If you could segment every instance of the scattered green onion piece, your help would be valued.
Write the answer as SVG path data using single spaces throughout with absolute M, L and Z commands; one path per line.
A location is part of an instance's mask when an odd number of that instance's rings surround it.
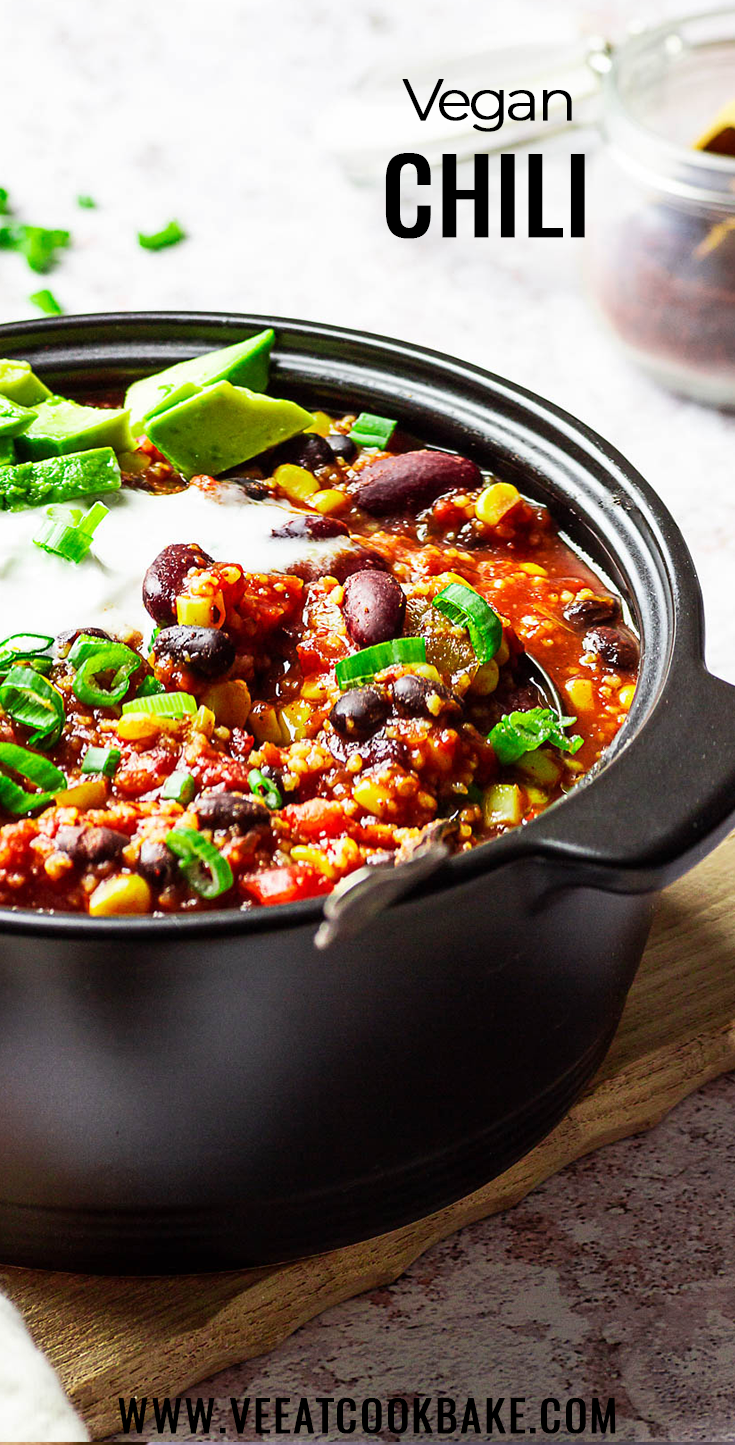
M 150 637 L 147 650 L 148 652 L 152 651 L 156 640 L 161 630 L 160 626 L 156 626 L 153 630 Z
M 33 293 L 29 297 L 29 301 L 45 314 L 55 316 L 60 316 L 64 314 L 64 309 L 50 289 L 45 288 Z
M 11 213 L 11 208 L 9 202 L 9 194 L 6 188 L 0 186 L 0 215 L 6 215 Z
M 77 197 L 77 205 L 83 209 L 97 209 L 97 203 L 91 196 L 82 194 Z
M 12 719 L 34 730 L 29 740 L 32 745 L 41 744 L 51 747 L 58 739 L 64 726 L 65 714 L 61 694 L 42 676 L 30 667 L 12 666 L 0 683 L 0 705 Z
M 175 801 L 186 807 L 192 800 L 196 791 L 196 780 L 190 773 L 183 771 L 174 771 L 166 780 L 161 789 L 161 797 Z
M 251 769 L 248 775 L 248 782 L 251 792 L 257 797 L 272 811 L 283 807 L 283 798 L 276 784 L 259 769 Z
M 336 680 L 342 690 L 359 685 L 370 680 L 379 672 L 395 663 L 404 664 L 417 664 L 426 663 L 426 644 L 423 636 L 395 639 L 366 648 L 338 662 L 335 669 Z
M 15 744 L 4 742 L 0 744 L 0 763 L 26 780 L 36 783 L 42 788 L 48 790 L 57 790 L 66 786 L 66 778 L 63 772 L 46 757 Z
M 500 646 L 503 634 L 502 623 L 497 613 L 473 587 L 464 584 L 450 583 L 433 599 L 433 605 L 452 622 L 466 628 L 469 634 L 473 649 L 478 660 L 482 664 L 491 660 Z
M 81 767 L 82 774 L 96 774 L 111 778 L 115 774 L 121 759 L 121 750 L 115 747 L 103 748 L 89 746 L 82 760 Z
M 110 510 L 98 500 L 85 515 L 80 509 L 52 505 L 46 509 L 46 519 L 40 535 L 34 539 L 35 545 L 48 552 L 78 564 L 89 552 L 94 532 Z
M 38 273 L 45 273 L 51 270 L 57 259 L 57 252 L 68 247 L 71 240 L 70 232 L 64 230 L 47 228 L 23 224 L 13 228 L 12 248 L 23 254 L 30 268 Z
M 147 234 L 138 232 L 138 242 L 142 248 L 155 251 L 174 245 L 186 239 L 186 233 L 176 220 L 172 220 L 158 232 Z
M 32 667 L 42 671 L 51 671 L 52 659 L 46 654 L 53 645 L 53 638 L 47 635 L 18 633 L 10 636 L 0 643 L 0 673 L 5 673 L 9 668 L 22 662 L 26 662 Z
M 87 658 L 112 645 L 109 640 L 85 633 L 80 633 L 76 638 L 65 659 L 69 666 L 77 667 Z
M 163 693 L 165 690 L 164 684 L 162 683 L 152 675 L 147 675 L 143 680 L 136 694 L 136 700 L 152 696 Z
M 359 445 L 384 449 L 391 437 L 397 425 L 396 420 L 364 412 L 359 414 L 349 433 L 349 438 Z
M 0 773 L 0 806 L 15 816 L 26 816 L 39 808 L 44 808 L 54 802 L 55 796 L 53 792 L 38 792 L 32 793 L 25 790 L 11 779 Z
M 163 693 L 144 696 L 139 696 L 123 705 L 122 713 L 143 712 L 173 718 L 178 718 L 197 712 L 197 703 L 195 698 L 190 694 L 183 692 Z
M 489 734 L 489 740 L 500 763 L 504 765 L 512 764 L 526 753 L 535 751 L 546 742 L 550 742 L 562 751 L 571 754 L 576 753 L 583 743 L 582 737 L 578 735 L 567 737 L 563 731 L 577 719 L 570 717 L 561 717 L 551 709 L 539 707 L 527 710 L 511 712 L 502 717 Z
M 197 831 L 186 827 L 177 827 L 167 834 L 165 842 L 179 860 L 179 865 L 189 884 L 199 895 L 206 899 L 218 897 L 232 887 L 234 879 L 230 865 L 217 848 Z
M 128 689 L 130 677 L 141 665 L 141 657 L 123 644 L 100 641 L 97 648 L 86 656 L 77 670 L 72 685 L 75 695 L 82 703 L 92 706 L 113 706 L 120 703 Z M 96 681 L 102 674 L 115 671 L 108 688 Z

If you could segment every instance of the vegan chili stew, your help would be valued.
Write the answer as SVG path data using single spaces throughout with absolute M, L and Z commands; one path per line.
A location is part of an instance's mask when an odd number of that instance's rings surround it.
M 133 383 L 123 401 L 88 404 L 54 395 L 23 361 L 0 361 L 0 612 L 8 634 L 0 644 L 0 904 L 103 915 L 185 912 L 222 907 L 249 909 L 323 895 L 358 868 L 404 860 L 437 831 L 459 852 L 525 823 L 567 793 L 598 760 L 625 719 L 635 688 L 639 646 L 617 598 L 560 535 L 548 510 L 462 456 L 418 445 L 390 418 L 363 411 L 337 417 L 267 394 L 271 330 Z

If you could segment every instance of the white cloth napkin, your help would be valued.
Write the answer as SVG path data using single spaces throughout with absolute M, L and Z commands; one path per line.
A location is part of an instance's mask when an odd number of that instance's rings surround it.
M 0 1442 L 10 1442 L 87 1442 L 90 1437 L 84 1425 L 68 1400 L 50 1364 L 32 1341 L 16 1308 L 4 1297 L 0 1295 Z

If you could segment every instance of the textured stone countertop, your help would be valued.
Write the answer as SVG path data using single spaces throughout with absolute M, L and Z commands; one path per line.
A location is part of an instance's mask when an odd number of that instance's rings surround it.
M 416 48 L 442 56 L 506 36 L 549 34 L 555 23 L 615 35 L 641 10 L 634 0 L 515 1 L 510 7 L 465 0 L 273 0 L 269 5 L 241 0 L 127 0 L 115 6 L 95 0 L 6 0 L 0 11 L 4 119 L 1 182 L 27 221 L 71 227 L 75 244 L 48 282 L 32 279 L 18 256 L 0 254 L 0 321 L 31 316 L 28 293 L 49 283 L 69 312 L 143 308 L 234 309 L 328 320 L 410 339 L 477 362 L 544 394 L 590 423 L 619 447 L 663 495 L 687 536 L 702 578 L 707 610 L 709 663 L 723 675 L 735 679 L 735 612 L 731 596 L 735 559 L 734 418 L 670 397 L 631 369 L 598 324 L 583 295 L 576 247 L 569 241 L 397 240 L 386 230 L 380 192 L 352 187 L 313 140 L 313 125 L 327 97 L 346 93 L 370 63 L 406 75 Z M 449 1394 L 616 1395 L 619 1439 L 734 1439 L 735 1275 L 731 1219 L 733 1086 L 723 1079 L 682 1105 L 651 1134 L 612 1147 L 569 1168 L 508 1215 L 468 1229 L 421 1259 L 398 1284 L 342 1306 L 302 1329 L 270 1358 L 233 1369 L 202 1386 L 202 1394 L 409 1394 L 442 1389 Z M 176 215 L 191 234 L 185 245 L 155 255 L 138 249 L 135 231 L 156 228 Z M 76 208 L 75 195 L 90 192 L 100 204 L 95 212 Z M 657 17 L 684 7 L 664 1 L 647 11 Z

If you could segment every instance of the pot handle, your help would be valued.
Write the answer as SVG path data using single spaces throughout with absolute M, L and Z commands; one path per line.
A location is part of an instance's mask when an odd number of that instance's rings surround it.
M 735 824 L 735 687 L 707 672 L 702 663 L 694 667 L 688 662 L 679 666 L 647 719 L 594 780 L 594 786 L 582 784 L 568 807 L 553 808 L 544 816 L 535 849 L 560 862 L 576 865 L 593 886 L 626 893 L 656 890 L 680 877 L 718 844 Z

